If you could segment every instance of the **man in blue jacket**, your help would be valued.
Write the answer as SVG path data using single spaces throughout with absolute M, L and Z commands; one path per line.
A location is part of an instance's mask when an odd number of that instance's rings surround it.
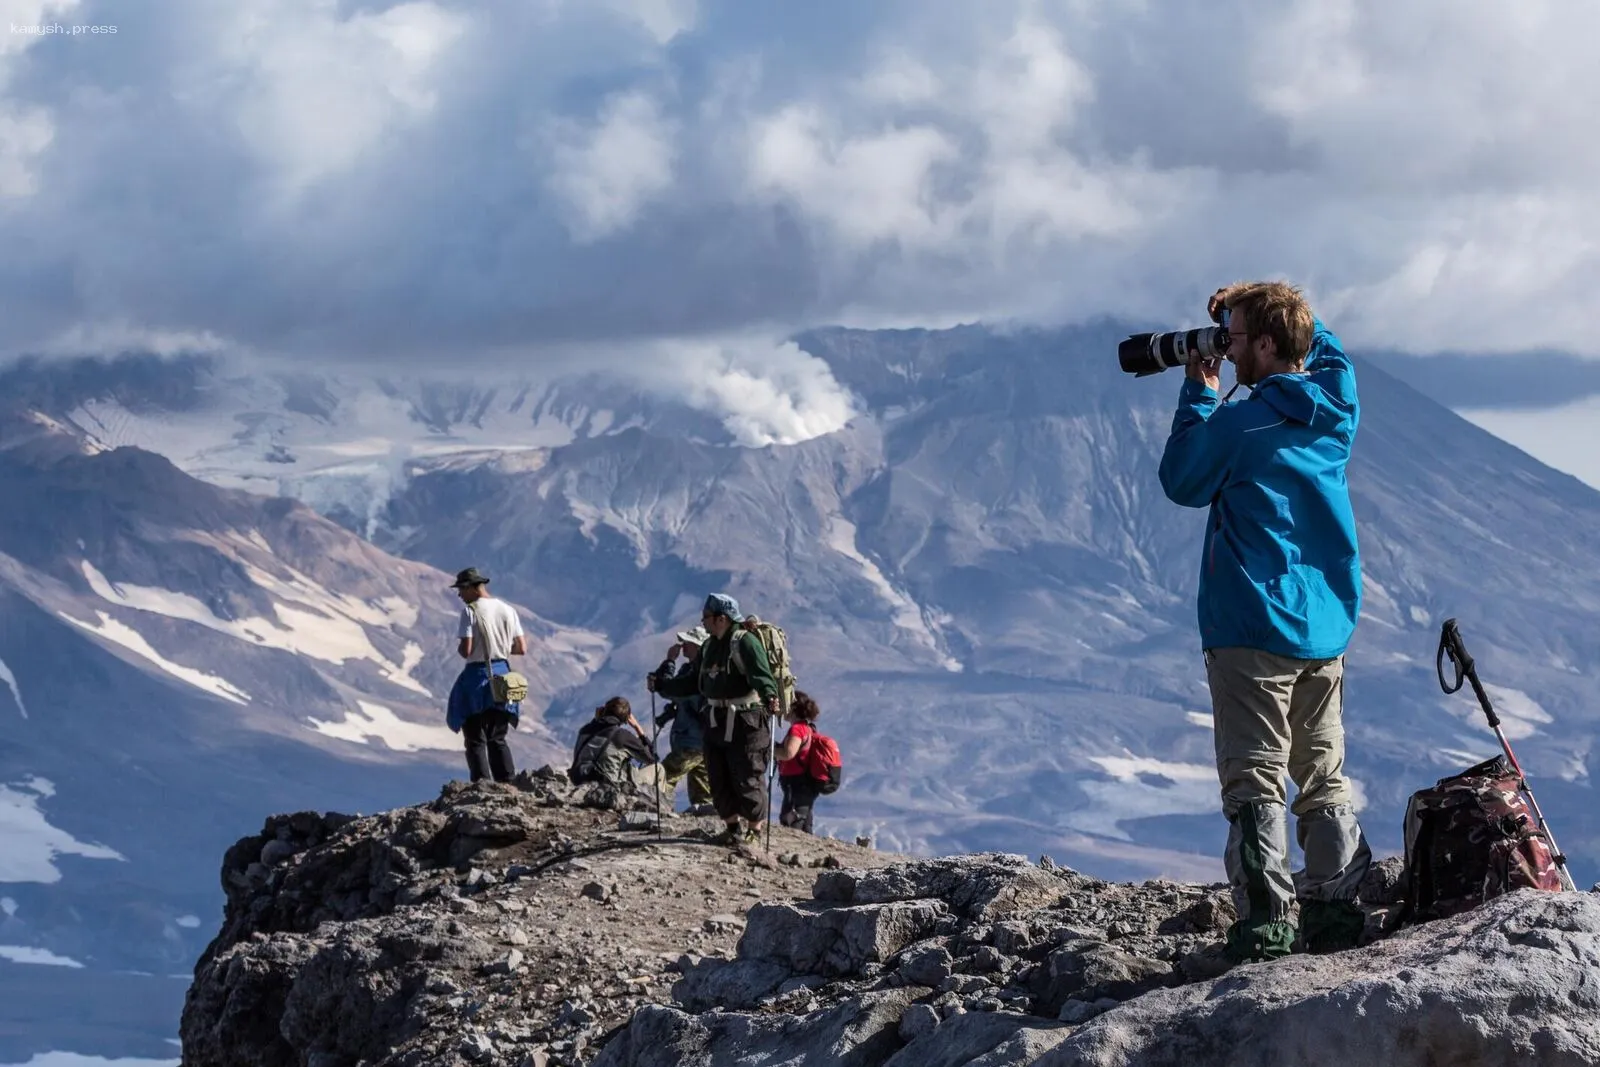
M 1336 337 L 1315 317 L 1298 289 L 1282 283 L 1241 283 L 1214 294 L 1210 308 L 1230 332 L 1228 355 L 1239 383 L 1252 388 L 1247 400 L 1220 404 L 1218 363 L 1191 359 L 1159 473 L 1165 493 L 1180 506 L 1210 508 L 1199 583 L 1198 617 L 1213 706 L 1215 744 L 1224 813 L 1230 824 L 1224 860 L 1238 917 L 1228 933 L 1225 955 L 1229 962 L 1275 958 L 1290 953 L 1295 937 L 1290 908 L 1298 896 L 1301 940 L 1308 952 L 1332 951 L 1356 945 L 1364 921 L 1355 896 L 1372 857 L 1354 812 L 1351 784 L 1344 772 L 1342 709 L 1344 655 L 1362 606 L 1360 560 L 1345 473 L 1360 415 L 1354 369 Z M 1299 789 L 1293 808 L 1307 865 L 1297 891 L 1287 857 L 1286 772 Z

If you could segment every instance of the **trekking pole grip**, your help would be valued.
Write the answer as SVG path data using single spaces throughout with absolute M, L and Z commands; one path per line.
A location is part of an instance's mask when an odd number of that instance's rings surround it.
M 1477 674 L 1474 660 L 1466 649 L 1456 619 L 1446 619 L 1443 625 L 1436 665 L 1441 685 L 1446 693 L 1454 693 L 1460 689 L 1464 681 L 1469 682 L 1491 728 L 1498 730 L 1501 724 L 1492 703 Z M 1444 676 L 1443 661 L 1447 654 L 1454 666 L 1456 674 L 1454 684 L 1447 683 Z

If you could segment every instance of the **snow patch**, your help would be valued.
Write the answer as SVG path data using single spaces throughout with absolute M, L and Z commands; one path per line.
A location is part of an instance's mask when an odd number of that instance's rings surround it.
M 8 918 L 14 917 L 18 910 L 18 903 L 12 898 L 8 897 L 4 897 L 0 899 L 0 913 L 2 913 Z
M 1212 715 L 1208 713 L 1189 711 L 1185 716 L 1188 722 L 1194 725 L 1208 729 L 1214 728 L 1214 719 Z
M 1432 761 L 1442 765 L 1454 767 L 1458 770 L 1462 770 L 1491 758 L 1492 754 L 1487 750 L 1476 752 L 1464 749 L 1446 748 L 1439 748 L 1431 754 Z
M 238 704 L 247 704 L 251 695 L 218 676 L 172 662 L 156 651 L 140 633 L 103 612 L 96 612 L 100 624 L 84 622 L 62 612 L 58 612 L 59 617 L 76 626 L 139 655 L 171 675 L 206 692 Z
M 390 708 L 365 701 L 358 701 L 358 711 L 346 710 L 344 718 L 339 723 L 308 718 L 313 730 L 322 735 L 359 744 L 367 744 L 369 739 L 377 739 L 394 751 L 411 752 L 422 750 L 457 751 L 462 743 L 459 737 L 444 725 L 420 724 L 400 719 Z
M 1126 755 L 1088 757 L 1108 774 L 1112 780 L 1085 780 L 1080 785 L 1091 802 L 1071 815 L 1065 824 L 1079 830 L 1131 842 L 1133 838 L 1121 826 L 1122 821 L 1166 815 L 1216 814 L 1220 811 L 1219 790 L 1215 768 L 1209 765 L 1166 761 L 1152 758 Z
M 880 567 L 861 552 L 857 544 L 857 528 L 839 515 L 830 519 L 826 532 L 826 542 L 830 548 L 854 562 L 866 580 L 890 607 L 894 624 L 917 642 L 940 656 L 942 666 L 949 672 L 958 673 L 964 669 L 961 662 L 940 652 L 938 640 L 919 606 L 910 598 L 894 587 Z
M 83 964 L 70 958 L 57 955 L 45 949 L 33 947 L 0 945 L 0 959 L 6 959 L 15 963 L 64 967 L 81 969 Z
M 47 780 L 34 776 L 22 782 L 0 786 L 0 882 L 29 882 L 53 884 L 63 877 L 52 861 L 59 855 L 73 855 L 93 859 L 124 860 L 122 855 L 104 846 L 80 842 L 69 833 L 49 824 L 39 806 L 40 801 L 54 795 L 54 785 Z M 8 916 L 15 913 L 15 903 L 11 902 Z
M 35 1053 L 29 1061 L 0 1067 L 181 1067 L 181 1059 L 160 1060 L 125 1058 L 112 1059 L 63 1051 Z
M 24 720 L 29 717 L 21 695 L 19 685 L 13 672 L 4 661 L 0 659 L 0 678 L 9 688 L 17 705 L 19 712 Z
M 598 526 L 604 526 L 614 530 L 627 539 L 634 549 L 636 564 L 642 569 L 648 566 L 650 559 L 648 543 L 639 522 L 610 507 L 598 507 L 568 494 L 567 499 L 570 512 L 579 522 L 579 530 L 583 537 L 592 543 L 598 543 L 594 532 Z
M 245 569 L 251 580 L 278 600 L 273 607 L 274 618 L 222 619 L 194 596 L 170 590 L 111 582 L 86 559 L 80 567 L 92 590 L 103 599 L 120 606 L 193 623 L 244 641 L 340 665 L 351 659 L 373 661 L 391 683 L 429 698 L 433 695 L 409 674 L 422 661 L 422 648 L 408 642 L 401 665 L 392 664 L 373 645 L 364 627 L 408 627 L 415 624 L 418 608 L 394 596 L 372 603 L 321 588 L 308 577 L 290 569 L 288 578 L 279 577 L 245 562 Z
M 1513 741 L 1529 737 L 1539 732 L 1539 726 L 1551 724 L 1555 719 L 1525 692 L 1484 682 L 1484 687 L 1501 721 L 1502 729 L 1507 739 Z M 1483 723 L 1483 711 L 1474 699 L 1461 700 L 1445 698 L 1446 704 L 1452 715 L 1474 724 Z

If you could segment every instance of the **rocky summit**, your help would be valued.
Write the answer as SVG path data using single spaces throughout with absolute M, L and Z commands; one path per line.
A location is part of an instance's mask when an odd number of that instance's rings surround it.
M 1376 864 L 1362 891 L 1369 918 L 1365 948 L 1219 970 L 1213 947 L 1234 916 L 1224 885 L 1105 882 L 1051 862 L 995 853 L 919 860 L 773 827 L 770 846 L 732 850 L 712 843 L 717 821 L 654 813 L 645 797 L 594 786 L 573 788 L 551 767 L 504 785 L 449 783 L 435 802 L 363 818 L 311 813 L 276 816 L 228 851 L 221 874 L 227 901 L 222 929 L 198 963 L 181 1026 L 185 1067 L 635 1067 L 832 1064 L 860 1067 L 1010 1067 L 1024 1065 L 1403 1065 L 1600 1064 L 1600 899 L 1591 893 L 1515 892 L 1459 917 L 1392 930 L 1400 885 L 1395 858 Z

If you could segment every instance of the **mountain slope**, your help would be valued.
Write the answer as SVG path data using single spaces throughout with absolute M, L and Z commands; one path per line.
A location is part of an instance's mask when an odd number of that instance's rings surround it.
M 261 806 L 369 809 L 461 773 L 460 739 L 442 726 L 443 699 L 460 664 L 453 654 L 456 605 L 443 572 L 392 558 L 299 503 L 218 488 L 187 476 L 162 457 L 130 448 L 101 451 L 65 425 L 24 410 L 0 420 L 0 681 L 0 955 L 24 962 L 0 964 L 0 994 L 36 1024 L 0 1033 L 0 1062 L 53 1048 L 121 1055 L 135 1050 L 117 1027 L 133 970 L 157 988 L 134 995 L 170 1005 L 144 1032 L 148 1055 L 173 1031 L 182 985 L 163 977 L 189 968 L 220 899 L 209 859 L 241 820 L 258 819 Z M 542 695 L 570 685 L 605 655 L 603 639 L 523 613 L 539 649 L 525 667 Z M 517 742 L 522 757 L 539 761 L 556 750 L 534 701 Z M 61 967 L 44 986 L 33 959 Z M 51 1011 L 67 986 L 75 1012 Z
M 27 627 L 92 642 L 141 679 L 191 701 L 183 735 L 215 727 L 220 708 L 260 739 L 308 738 L 342 757 L 379 750 L 319 736 L 284 701 L 329 699 L 318 721 L 347 722 L 366 699 L 424 726 L 437 711 L 402 679 L 436 693 L 448 675 L 445 598 L 436 637 L 379 610 L 386 596 L 423 604 L 466 561 L 489 570 L 499 591 L 541 618 L 537 687 L 556 740 L 612 692 L 649 707 L 639 681 L 710 590 L 726 589 L 788 630 L 802 687 L 816 695 L 845 752 L 846 788 L 820 805 L 821 827 L 907 852 L 1044 851 L 1102 876 L 1216 878 L 1223 831 L 1193 607 L 1204 513 L 1170 505 L 1155 478 L 1179 384 L 1175 373 L 1137 381 L 1116 370 L 1114 323 L 1063 331 L 816 331 L 800 340 L 856 398 L 857 416 L 840 430 L 790 447 L 737 448 L 701 414 L 605 384 L 605 408 L 583 402 L 594 383 L 483 380 L 455 392 L 420 381 L 249 378 L 199 369 L 142 365 L 104 390 L 74 376 L 31 421 L 7 434 L 34 458 L 6 460 L 7 478 L 29 479 L 42 509 L 59 478 L 67 517 L 52 557 L 53 527 L 4 527 L 9 594 L 38 613 Z M 1600 656 L 1600 494 L 1492 437 L 1371 366 L 1360 365 L 1364 416 L 1350 475 L 1365 562 L 1366 605 L 1349 660 L 1346 721 L 1367 831 L 1379 851 L 1398 850 L 1400 813 L 1409 792 L 1496 750 L 1470 696 L 1441 694 L 1432 666 L 1440 621 L 1457 616 L 1581 884 L 1599 876 L 1590 763 L 1600 710 L 1589 694 Z M 305 651 L 245 646 L 241 621 L 283 608 L 288 590 L 354 622 L 373 650 L 334 664 Z M 291 491 L 376 543 L 365 545 L 303 511 L 234 494 L 184 500 L 174 471 L 104 448 L 117 437 L 83 416 L 117 410 L 125 430 L 211 480 Z M 137 629 L 163 661 L 216 677 L 252 696 L 241 706 L 112 641 L 100 612 Z M 67 671 L 69 659 L 0 645 L 32 713 L 43 673 Z M 100 469 L 136 489 L 105 513 L 73 501 L 79 472 Z M 361 508 L 326 490 L 338 457 L 357 453 L 347 484 Z M 305 478 L 258 479 L 286 451 Z M 380 420 L 362 397 L 401 398 Z M 214 636 L 219 650 L 190 655 L 186 642 Z M 13 783 L 21 803 L 61 804 Z M 185 595 L 184 615 L 148 590 Z M 407 671 L 406 643 L 430 650 Z M 75 869 L 113 861 L 62 856 Z M 83 849 L 118 843 L 80 833 Z M 254 530 L 271 556 L 251 556 Z
M 608 691 L 638 692 L 637 678 L 708 589 L 725 587 L 788 629 L 802 685 L 817 694 L 845 747 L 849 787 L 822 807 L 841 831 L 864 829 L 905 850 L 1043 849 L 1119 876 L 1213 870 L 1223 828 L 1216 806 L 1207 695 L 1197 647 L 1193 605 L 1203 514 L 1170 505 L 1155 478 L 1178 387 L 1176 374 L 1143 381 L 1120 375 L 1111 356 L 1120 333 L 1110 326 L 1070 331 L 820 331 L 802 340 L 860 400 L 861 416 L 840 432 L 787 448 L 739 451 L 639 430 L 473 467 L 414 462 L 378 537 L 400 554 L 439 562 L 465 542 L 503 572 L 518 597 L 554 618 L 606 627 L 618 647 L 602 672 L 554 712 L 580 715 Z M 1457 615 L 1582 876 L 1594 874 L 1581 846 L 1595 835 L 1587 760 L 1597 722 L 1586 679 L 1600 667 L 1600 494 L 1493 438 L 1381 372 L 1362 366 L 1363 422 L 1350 475 L 1366 564 L 1366 608 L 1351 654 L 1348 688 L 1352 768 L 1362 788 L 1374 843 L 1394 850 L 1405 796 L 1494 747 L 1470 698 L 1441 694 L 1431 668 L 1440 621 Z M 448 532 L 429 519 L 458 516 Z

